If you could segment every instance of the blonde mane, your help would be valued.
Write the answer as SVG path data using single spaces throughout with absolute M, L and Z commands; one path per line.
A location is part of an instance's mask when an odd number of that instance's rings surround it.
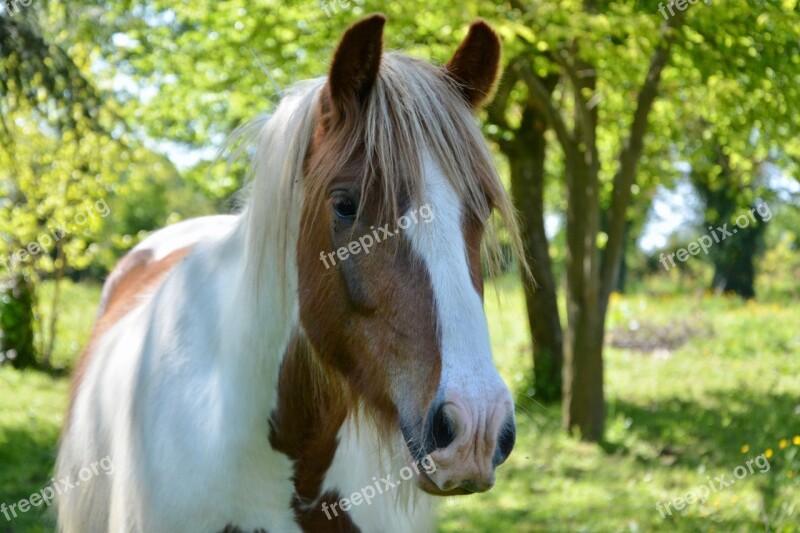
M 348 121 L 346 126 L 330 133 L 335 151 L 314 169 L 307 168 L 307 156 L 317 124 L 327 78 L 323 77 L 298 84 L 281 101 L 275 112 L 263 125 L 258 136 L 258 152 L 251 170 L 253 183 L 245 211 L 247 262 L 255 279 L 269 256 L 278 261 L 281 281 L 294 270 L 294 237 L 299 233 L 299 214 L 303 197 L 322 205 L 328 181 L 359 153 L 363 154 L 362 191 L 368 187 L 382 192 L 380 219 L 397 220 L 401 195 L 404 191 L 416 200 L 424 195 L 423 156 L 426 152 L 433 157 L 463 202 L 466 215 L 487 223 L 482 250 L 491 274 L 499 272 L 503 261 L 497 227 L 498 221 L 505 229 L 513 253 L 521 268 L 527 271 L 514 210 L 494 167 L 492 157 L 471 109 L 464 101 L 456 83 L 442 68 L 397 52 L 384 54 L 377 78 L 358 116 Z M 500 217 L 489 216 L 494 208 Z

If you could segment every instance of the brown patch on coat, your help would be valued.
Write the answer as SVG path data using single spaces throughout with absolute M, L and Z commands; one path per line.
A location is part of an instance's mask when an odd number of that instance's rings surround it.
M 351 407 L 350 395 L 343 380 L 339 375 L 325 371 L 317 360 L 312 348 L 299 328 L 293 332 L 281 365 L 279 378 L 277 407 L 271 417 L 269 438 L 272 448 L 288 456 L 295 464 L 294 483 L 296 496 L 293 505 L 299 523 L 304 532 L 359 532 L 346 512 L 324 515 L 322 504 L 340 500 L 340 495 L 330 492 L 320 495 L 324 477 L 332 462 L 338 446 L 338 433 Z
M 67 421 L 84 374 L 95 352 L 94 348 L 96 344 L 109 329 L 132 310 L 143 303 L 154 294 L 168 274 L 191 251 L 192 247 L 183 247 L 158 260 L 153 260 L 153 252 L 149 250 L 135 250 L 127 254 L 118 264 L 110 276 L 103 291 L 103 296 L 89 343 L 80 358 L 73 376 Z
M 120 264 L 123 274 L 115 278 L 115 282 L 111 291 L 107 294 L 101 310 L 102 314 L 98 316 L 92 338 L 98 338 L 119 320 L 153 294 L 170 271 L 191 251 L 192 247 L 186 247 L 174 251 L 159 260 L 153 260 L 153 252 L 149 250 L 141 250 L 133 252 L 124 258 Z
M 294 484 L 297 495 L 304 501 L 312 501 L 318 497 L 325 473 L 332 462 L 338 443 L 337 434 L 349 410 L 349 394 L 341 378 L 325 372 L 316 360 L 311 347 L 302 332 L 294 330 L 280 368 L 277 406 L 271 417 L 269 438 L 272 448 L 286 455 L 295 462 Z
M 306 198 L 301 215 L 301 233 L 297 253 L 301 321 L 310 342 L 324 365 L 339 372 L 386 424 L 396 430 L 398 407 L 395 403 L 400 391 L 406 397 L 405 413 L 416 412 L 421 418 L 433 400 L 439 383 L 441 368 L 441 357 L 434 297 L 430 279 L 424 263 L 413 251 L 406 237 L 401 233 L 375 243 L 368 253 L 355 254 L 327 269 L 320 259 L 320 251 L 335 251 L 377 231 L 372 229 L 389 224 L 392 232 L 396 225 L 393 221 L 380 219 L 382 210 L 380 192 L 364 182 L 363 162 L 350 161 L 327 179 L 327 183 L 310 184 L 308 189 L 318 192 Z M 353 195 L 366 195 L 358 200 L 362 208 L 357 220 L 349 224 L 338 219 L 333 212 L 330 195 L 333 188 L 350 190 Z M 321 126 L 315 134 L 309 165 L 327 166 L 325 159 L 336 154 Z M 407 203 L 408 194 L 400 195 Z

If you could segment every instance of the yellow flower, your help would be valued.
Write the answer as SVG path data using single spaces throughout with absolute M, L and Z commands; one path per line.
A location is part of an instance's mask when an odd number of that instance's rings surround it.
M 745 454 L 746 453 L 748 452 L 750 448 L 748 444 L 744 444 L 741 449 L 741 453 Z
M 794 472 L 790 470 L 787 473 L 787 478 L 792 479 L 794 475 Z
M 773 455 L 773 450 L 770 448 L 768 448 L 765 452 L 765 454 L 764 454 L 768 459 L 772 457 Z
M 788 440 L 784 438 L 779 441 L 779 448 L 782 449 L 786 448 L 788 445 Z
M 792 441 L 794 445 L 800 446 L 800 435 L 796 435 L 795 437 L 794 435 L 793 441 Z

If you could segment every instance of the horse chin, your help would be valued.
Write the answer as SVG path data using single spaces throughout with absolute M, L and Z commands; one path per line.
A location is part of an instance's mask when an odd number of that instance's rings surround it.
M 467 495 L 475 493 L 462 488 L 457 488 L 447 491 L 440 489 L 431 479 L 425 471 L 421 471 L 416 480 L 417 487 L 424 492 L 431 495 L 443 497 Z

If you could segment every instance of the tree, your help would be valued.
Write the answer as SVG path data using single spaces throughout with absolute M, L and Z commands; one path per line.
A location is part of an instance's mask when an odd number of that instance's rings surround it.
M 701 142 L 686 117 L 700 114 L 723 130 L 726 143 L 732 137 L 726 130 L 735 130 L 738 142 L 754 133 L 746 124 L 756 124 L 764 139 L 753 152 L 795 153 L 798 142 L 778 133 L 796 131 L 796 84 L 797 68 L 779 74 L 771 67 L 778 63 L 775 53 L 797 54 L 797 14 L 779 2 L 761 2 L 756 7 L 742 1 L 727 5 L 724 14 L 708 6 L 695 6 L 663 18 L 632 3 L 560 2 L 555 13 L 553 5 L 510 2 L 516 15 L 510 19 L 527 21 L 529 28 L 512 32 L 527 61 L 509 60 L 512 80 L 521 78 L 528 92 L 510 103 L 524 110 L 532 99 L 553 135 L 545 138 L 559 145 L 566 183 L 567 241 L 566 269 L 567 327 L 564 337 L 564 427 L 592 441 L 602 437 L 604 410 L 602 350 L 606 316 L 610 294 L 618 282 L 622 257 L 635 216 L 631 211 L 636 194 L 652 190 L 659 179 L 654 157 L 669 166 L 693 143 Z M 748 112 L 750 93 L 772 102 L 768 119 L 760 121 Z M 645 146 L 651 117 L 661 127 L 651 132 L 656 149 Z M 775 33 L 752 36 L 751 20 Z M 646 182 L 640 178 L 640 160 L 647 154 Z M 555 90 L 544 82 L 553 72 L 560 78 Z M 747 151 L 740 142 L 734 160 Z M 736 53 L 736 61 L 727 61 L 723 54 Z M 714 94 L 741 85 L 744 90 Z M 495 122 L 502 125 L 504 117 L 494 112 Z M 781 88 L 778 95 L 765 89 L 770 86 Z M 521 136 L 511 130 L 509 137 L 512 142 Z M 663 105 L 657 105 L 658 94 L 665 96 Z M 548 264 L 534 255 L 532 263 Z M 665 69 L 673 57 L 674 69 Z M 542 245 L 532 253 L 545 253 Z M 546 292 L 536 297 L 553 298 Z M 646 204 L 636 208 L 646 213 Z M 525 226 L 536 229 L 536 221 Z
M 43 3 L 27 6 L 22 12 L 0 12 L 0 194 L 0 253 L 7 289 L 1 297 L 8 300 L 3 308 L 3 351 L 16 353 L 15 366 L 49 366 L 55 342 L 61 295 L 60 282 L 71 269 L 86 269 L 102 248 L 96 241 L 112 208 L 107 202 L 122 183 L 140 180 L 143 175 L 162 176 L 167 168 L 132 136 L 113 99 L 95 85 L 89 72 L 95 47 L 69 40 L 79 28 L 84 38 L 99 34 L 101 26 L 93 25 L 86 20 L 97 21 L 97 10 L 84 10 L 82 4 Z M 41 321 L 42 303 L 36 290 L 43 277 L 53 277 L 54 287 L 48 322 Z M 35 328 L 38 341 L 34 346 L 32 333 Z
M 521 272 L 521 282 L 524 289 L 533 349 L 534 397 L 548 403 L 561 400 L 563 356 L 563 344 L 561 323 L 557 304 L 556 287 L 545 229 L 545 191 L 546 123 L 543 110 L 533 99 L 526 99 L 518 125 L 512 126 L 506 114 L 511 93 L 519 78 L 512 66 L 508 71 L 494 100 L 487 110 L 490 123 L 499 127 L 501 134 L 492 136 L 509 162 L 512 197 L 520 213 L 522 237 L 533 278 Z M 557 75 L 551 74 L 539 81 L 551 95 L 559 79 Z M 521 55 L 516 61 L 522 61 Z
M 724 153 L 720 145 L 712 141 L 707 151 L 709 156 L 706 166 L 695 163 L 690 172 L 690 179 L 705 205 L 705 215 L 702 227 L 716 233 L 717 228 L 731 228 L 734 234 L 711 247 L 710 254 L 715 269 L 711 287 L 718 292 L 731 292 L 746 298 L 755 298 L 755 254 L 762 247 L 765 230 L 764 220 L 760 215 L 756 216 L 756 196 L 768 191 L 756 181 L 749 184 L 747 178 L 735 175 L 730 163 L 730 157 Z M 741 216 L 748 220 L 748 212 L 753 214 L 752 223 L 748 222 L 746 228 L 737 228 L 734 221 Z M 759 205 L 766 205 L 761 197 Z
M 602 352 L 606 313 L 611 292 L 618 283 L 623 253 L 657 184 L 676 176 L 673 163 L 686 155 L 690 143 L 698 141 L 689 123 L 699 112 L 721 129 L 752 130 L 734 120 L 743 94 L 714 94 L 739 84 L 768 95 L 767 84 L 781 82 L 780 93 L 793 93 L 794 69 L 784 76 L 767 70 L 775 61 L 768 49 L 769 30 L 752 37 L 752 21 L 780 35 L 781 54 L 790 55 L 795 51 L 797 14 L 781 2 L 732 0 L 724 8 L 700 3 L 664 16 L 657 8 L 630 1 L 567 0 L 560 2 L 530 2 L 499 0 L 478 5 L 413 0 L 381 6 L 392 22 L 386 44 L 441 62 L 450 56 L 460 33 L 476 15 L 494 22 L 506 45 L 506 76 L 494 104 L 488 109 L 486 131 L 509 160 L 512 193 L 522 214 L 526 244 L 539 286 L 525 285 L 534 350 L 536 395 L 551 398 L 558 395 L 557 377 L 563 356 L 564 427 L 594 441 L 602 436 L 604 413 Z M 267 0 L 263 14 L 242 0 L 227 2 L 223 11 L 213 2 L 177 4 L 161 0 L 132 8 L 128 2 L 107 2 L 113 43 L 103 48 L 105 62 L 115 66 L 100 77 L 108 83 L 121 71 L 158 97 L 143 98 L 134 90 L 122 95 L 124 115 L 145 124 L 148 137 L 169 140 L 191 149 L 219 146 L 230 131 L 261 111 L 268 111 L 282 91 L 294 81 L 324 74 L 331 50 L 344 26 L 365 14 L 365 6 L 355 1 L 342 9 L 324 9 L 314 2 L 289 6 Z M 563 205 L 566 213 L 566 331 L 562 331 L 558 311 L 553 249 L 544 232 L 544 208 Z M 205 161 L 188 172 L 220 199 L 239 187 L 245 172 L 236 168 L 233 175 Z M 774 109 L 793 110 L 780 95 Z M 771 133 L 779 122 L 770 120 L 760 129 Z M 719 55 L 726 53 L 738 54 L 732 62 Z
M 800 92 L 797 87 L 798 65 L 796 60 L 785 62 L 784 57 L 796 57 L 800 43 L 797 14 L 783 4 L 775 2 L 760 2 L 755 5 L 735 2 L 712 18 L 709 11 L 700 11 L 687 31 L 687 39 L 680 43 L 681 77 L 697 81 L 681 91 L 687 95 L 673 109 L 678 132 L 692 131 L 695 135 L 672 139 L 672 147 L 689 169 L 690 180 L 706 206 L 702 228 L 698 228 L 702 233 L 726 225 L 736 230 L 736 219 L 760 205 L 768 210 L 774 197 L 772 178 L 781 172 L 788 175 L 797 170 L 799 147 L 796 132 L 800 126 Z M 714 290 L 736 293 L 746 298 L 755 297 L 755 255 L 762 246 L 765 226 L 760 213 L 756 212 L 750 225 L 711 247 L 709 254 L 714 265 L 714 278 L 709 283 Z
M 40 239 L 48 220 L 58 214 L 56 191 L 68 189 L 68 184 L 77 177 L 63 162 L 80 150 L 77 140 L 83 132 L 90 136 L 98 123 L 96 94 L 68 55 L 59 46 L 47 42 L 38 29 L 36 8 L 31 6 L 23 14 L 4 11 L 0 17 L 0 60 L 3 68 L 0 72 L 0 133 L 4 137 L 0 154 L 0 188 L 4 192 L 0 208 L 0 250 L 7 277 L 3 318 L 4 351 L 7 357 L 13 353 L 15 366 L 28 366 L 37 361 L 33 341 L 34 312 L 37 300 L 34 285 L 39 270 L 25 259 L 31 259 L 62 278 L 69 250 L 62 240 L 49 237 L 50 246 L 45 249 Z M 39 350 L 47 360 L 52 349 L 57 313 L 52 313 L 49 341 L 42 332 Z M 59 290 L 55 290 L 54 309 L 58 302 Z M 67 142 L 57 137 L 66 134 Z
M 564 427 L 571 432 L 577 432 L 585 439 L 596 440 L 602 437 L 604 414 L 603 373 L 602 357 L 605 317 L 612 287 L 617 278 L 633 184 L 639 159 L 642 154 L 649 113 L 657 94 L 661 74 L 667 63 L 676 32 L 684 20 L 683 16 L 675 16 L 656 31 L 649 66 L 637 93 L 633 118 L 620 146 L 608 213 L 608 236 L 602 256 L 599 243 L 601 204 L 601 170 L 599 132 L 598 67 L 604 60 L 590 44 L 593 32 L 612 30 L 612 19 L 591 1 L 560 6 L 569 18 L 570 30 L 550 29 L 552 42 L 545 40 L 532 41 L 524 35 L 518 34 L 540 63 L 524 58 L 511 64 L 513 75 L 526 85 L 529 117 L 521 122 L 530 137 L 533 113 L 537 112 L 552 130 L 563 153 L 566 184 L 567 212 L 567 254 L 566 259 L 567 325 L 563 348 L 564 370 L 563 383 Z M 611 36 L 624 45 L 631 39 L 629 26 L 623 25 Z M 542 14 L 518 2 L 516 9 L 531 22 Z M 524 225 L 542 239 L 544 227 L 535 220 Z M 555 308 L 555 290 L 533 298 L 549 300 L 548 307 Z M 567 94 L 571 97 L 570 105 L 560 105 L 558 99 Z M 654 25 L 651 17 L 638 20 L 645 28 Z M 556 79 L 562 80 L 562 88 L 556 96 L 554 91 Z M 541 255 L 532 257 L 532 264 L 542 264 Z M 548 253 L 545 246 L 532 250 L 544 255 Z M 539 209 L 536 197 L 532 211 Z
M 25 368 L 36 365 L 34 341 L 33 295 L 31 285 L 21 276 L 9 276 L 0 287 L 0 364 L 4 359 L 9 359 L 15 368 Z

